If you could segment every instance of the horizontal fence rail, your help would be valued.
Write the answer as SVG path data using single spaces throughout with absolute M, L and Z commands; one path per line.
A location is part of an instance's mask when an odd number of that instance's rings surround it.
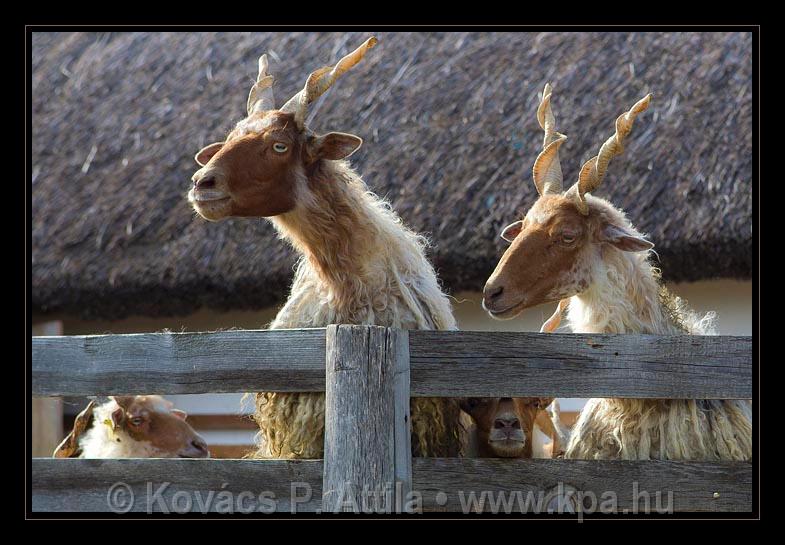
M 609 501 L 613 512 L 643 513 L 645 500 L 649 497 L 648 509 L 657 513 L 657 501 L 663 510 L 669 507 L 675 512 L 706 512 L 711 511 L 750 512 L 752 503 L 752 467 L 749 463 L 733 462 L 617 461 L 530 459 L 477 459 L 459 458 L 439 459 L 413 458 L 413 490 L 421 491 L 425 510 L 464 511 L 473 493 L 478 501 L 485 492 L 486 498 L 484 512 L 504 505 L 522 506 L 528 495 L 537 503 L 540 490 L 544 501 L 552 493 L 572 491 L 573 497 L 584 498 L 583 510 L 598 512 L 603 501 Z
M 558 395 L 562 397 L 593 397 L 747 399 L 752 397 L 752 337 L 728 336 L 594 335 L 449 331 L 409 331 L 412 397 L 446 396 L 482 396 L 533 397 Z M 147 333 L 128 335 L 84 335 L 60 337 L 32 337 L 33 396 L 77 396 L 123 394 L 189 394 L 261 391 L 296 392 L 323 392 L 325 388 L 325 329 L 226 331 L 214 333 Z
M 206 333 L 148 333 L 138 334 L 34 337 L 32 343 L 33 372 L 32 377 L 33 394 L 42 396 L 136 394 L 158 393 L 163 394 L 238 393 L 264 388 L 269 391 L 289 391 L 298 392 L 325 391 L 325 328 L 288 330 L 236 330 Z
M 241 511 L 247 506 L 254 506 L 255 511 L 264 512 L 265 500 L 274 502 L 275 512 L 314 512 L 321 508 L 323 462 L 319 460 L 302 460 L 168 459 L 58 459 L 36 458 L 32 460 L 32 511 L 37 512 L 175 512 L 187 509 L 191 512 L 217 512 L 228 507 L 219 495 L 231 496 L 233 511 Z
M 752 468 L 750 463 L 709 463 L 693 462 L 475 459 L 442 459 L 414 458 L 411 499 L 419 497 L 422 512 L 446 511 L 455 512 L 473 511 L 504 512 L 505 505 L 513 512 L 545 512 L 548 495 L 559 490 L 574 490 L 574 497 L 583 498 L 582 509 L 599 513 L 602 502 L 611 502 L 616 511 L 629 513 L 670 509 L 675 512 L 750 512 L 752 500 Z M 178 512 L 188 508 L 189 512 L 258 512 L 262 513 L 319 512 L 322 508 L 322 482 L 323 462 L 319 460 L 198 460 L 152 459 L 98 460 L 68 459 L 34 459 L 32 466 L 32 511 L 94 512 Z

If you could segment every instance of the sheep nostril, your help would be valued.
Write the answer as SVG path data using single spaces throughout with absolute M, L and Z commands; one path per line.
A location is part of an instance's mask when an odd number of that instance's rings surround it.
M 193 440 L 192 439 L 191 445 L 197 449 L 201 451 L 207 451 L 207 446 L 205 441 L 197 439 Z
M 492 300 L 497 298 L 501 295 L 503 291 L 503 287 L 499 286 L 500 287 L 496 287 L 488 289 L 485 294 L 487 298 Z
M 496 419 L 494 422 L 494 428 L 497 429 L 504 429 L 508 427 L 509 427 L 509 421 L 508 421 L 504 419 Z
M 194 187 L 198 189 L 213 189 L 216 183 L 215 178 L 210 176 L 211 177 L 205 177 L 194 181 Z

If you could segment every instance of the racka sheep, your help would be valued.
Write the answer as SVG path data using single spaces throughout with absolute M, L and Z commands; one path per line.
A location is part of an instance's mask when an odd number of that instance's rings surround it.
M 501 236 L 511 243 L 484 287 L 483 307 L 495 318 L 512 318 L 524 309 L 543 303 L 561 301 L 555 315 L 543 326 L 545 331 L 553 330 L 565 305 L 571 330 L 576 333 L 626 333 L 706 335 L 715 333 L 712 323 L 713 313 L 700 317 L 661 285 L 659 271 L 649 262 L 649 252 L 654 245 L 633 227 L 623 212 L 607 201 L 588 194 L 600 185 L 612 157 L 621 153 L 636 116 L 647 109 L 652 95 L 646 96 L 616 120 L 616 131 L 602 146 L 598 155 L 584 163 L 577 182 L 564 192 L 558 150 L 567 137 L 555 131 L 550 85 L 546 85 L 537 115 L 545 134 L 542 151 L 534 163 L 533 179 L 540 196 L 522 220 L 505 227 Z M 565 457 L 591 459 L 739 460 L 750 460 L 752 450 L 751 407 L 749 400 L 589 399 L 572 431 Z
M 73 457 L 90 458 L 140 458 L 163 457 L 202 458 L 210 457 L 207 444 L 186 421 L 186 413 L 173 407 L 172 403 L 159 396 L 152 395 L 140 396 L 114 396 L 100 405 L 93 401 L 76 417 L 73 430 L 56 449 L 53 456 L 59 458 Z
M 335 132 L 319 135 L 304 125 L 308 106 L 328 89 L 337 78 L 359 62 L 377 40 L 372 37 L 333 66 L 324 67 L 310 74 L 304 88 L 277 110 L 272 91 L 273 76 L 267 74 L 267 58 L 263 55 L 259 62 L 259 74 L 248 98 L 247 117 L 238 123 L 224 141 L 207 146 L 195 156 L 201 168 L 195 173 L 188 199 L 199 215 L 212 222 L 231 217 L 269 217 L 282 238 L 288 241 L 300 255 L 288 300 L 271 325 L 270 329 L 320 327 L 338 323 L 377 325 L 410 329 L 457 329 L 449 301 L 441 290 L 434 269 L 425 256 L 426 239 L 407 228 L 387 203 L 369 191 L 365 183 L 345 160 L 361 146 L 362 140 L 354 135 Z M 324 393 L 269 393 L 257 393 L 255 418 L 261 430 L 261 441 L 255 457 L 317 458 L 323 455 Z M 412 448 L 416 456 L 455 456 L 461 448 L 460 410 L 454 399 L 418 398 L 411 402 Z

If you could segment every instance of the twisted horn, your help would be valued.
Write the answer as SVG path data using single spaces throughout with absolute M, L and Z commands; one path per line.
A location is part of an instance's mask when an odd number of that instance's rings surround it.
M 543 149 L 535 161 L 533 168 L 533 179 L 539 194 L 558 193 L 562 192 L 563 177 L 558 154 L 558 149 L 567 137 L 560 133 L 555 131 L 555 120 L 551 107 L 551 84 L 547 83 L 544 89 L 542 99 L 537 111 L 537 117 L 540 127 L 544 130 Z
M 247 103 L 247 112 L 249 116 L 257 112 L 274 109 L 274 101 L 272 85 L 273 85 L 273 76 L 267 74 L 268 63 L 266 53 L 259 58 L 259 70 L 257 79 L 250 92 Z
M 586 203 L 585 194 L 593 191 L 599 186 L 603 179 L 611 159 L 624 151 L 623 141 L 631 131 L 636 116 L 647 109 L 653 94 L 649 94 L 634 104 L 631 109 L 618 117 L 615 124 L 615 133 L 602 145 L 598 155 L 588 160 L 581 169 L 578 180 L 569 190 L 575 199 L 579 209 L 584 215 L 588 214 L 588 207 Z
M 297 126 L 302 129 L 309 104 L 326 92 L 337 79 L 360 61 L 369 49 L 376 45 L 378 40 L 374 37 L 370 37 L 359 47 L 344 57 L 335 65 L 321 68 L 311 73 L 306 82 L 305 87 L 294 96 L 281 108 L 282 112 L 294 113 Z

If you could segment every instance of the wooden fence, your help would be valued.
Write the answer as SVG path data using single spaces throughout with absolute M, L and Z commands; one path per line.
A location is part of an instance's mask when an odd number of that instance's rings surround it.
M 538 512 L 555 494 L 575 510 L 641 514 L 650 510 L 751 512 L 753 464 L 744 462 L 619 461 L 411 458 L 409 397 L 588 397 L 746 399 L 752 398 L 752 342 L 751 337 L 703 336 L 596 335 L 445 331 L 405 331 L 381 327 L 341 325 L 320 329 L 46 337 L 32 338 L 32 395 L 37 396 L 74 396 L 128 394 L 183 394 L 267 391 L 292 392 L 325 392 L 325 460 L 32 459 L 32 511 L 246 512 L 449 511 Z

